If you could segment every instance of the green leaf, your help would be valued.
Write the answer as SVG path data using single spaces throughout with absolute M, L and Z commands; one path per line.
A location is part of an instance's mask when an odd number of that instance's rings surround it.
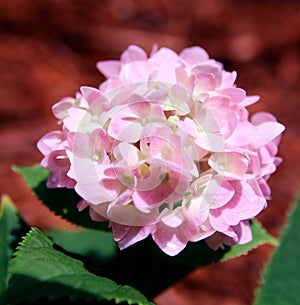
M 117 254 L 118 250 L 117 245 L 113 238 L 113 234 L 110 232 L 106 232 L 98 230 L 87 229 L 83 229 L 78 231 L 71 231 L 51 230 L 47 232 L 47 236 L 50 236 L 53 241 L 59 246 L 65 250 L 73 254 L 81 256 L 87 262 L 92 266 L 96 266 L 97 268 L 94 267 L 94 273 L 101 269 L 106 263 L 114 258 Z
M 281 238 L 279 246 L 275 252 L 274 252 L 270 261 L 267 265 L 263 274 L 262 283 L 260 289 L 257 289 L 255 305 L 284 305 L 282 304 L 294 305 L 299 304 L 300 296 L 300 291 L 299 287 L 300 279 L 300 267 L 299 269 L 300 255 L 300 196 L 299 196 L 294 207 L 290 215 L 286 226 L 281 235 Z
M 121 286 L 109 279 L 97 276 L 87 271 L 79 260 L 74 259 L 59 251 L 53 248 L 53 242 L 48 238 L 39 230 L 35 228 L 28 233 L 19 247 L 13 262 L 11 269 L 12 275 L 10 279 L 8 288 L 4 296 L 4 304 L 17 304 L 26 301 L 33 301 L 44 298 L 52 300 L 58 299 L 64 297 L 69 297 L 73 300 L 80 299 L 85 299 L 89 300 L 94 299 L 98 301 L 108 300 L 113 300 L 117 303 L 124 302 L 131 304 L 147 305 L 151 304 L 143 295 L 133 288 L 126 286 Z
M 14 251 L 23 234 L 24 227 L 29 228 L 25 226 L 18 214 L 14 205 L 9 197 L 5 195 L 6 196 L 2 196 L 0 214 L 0 271 L 0 296 L 2 295 L 6 288 L 8 280 L 8 271 L 10 264 L 11 258 Z
M 33 166 L 23 167 L 13 166 L 13 170 L 18 173 L 21 174 L 25 181 L 28 186 L 45 205 L 52 211 L 56 214 L 73 223 L 85 227 L 98 229 L 105 230 L 109 230 L 107 222 L 98 222 L 92 221 L 89 215 L 88 208 L 81 212 L 78 211 L 77 206 L 78 203 L 81 199 L 73 189 L 61 188 L 47 188 L 46 183 L 50 172 L 38 165 Z

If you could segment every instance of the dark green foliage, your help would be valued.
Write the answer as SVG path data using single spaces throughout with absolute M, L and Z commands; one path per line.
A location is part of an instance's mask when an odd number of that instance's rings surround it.
M 282 233 L 280 245 L 274 253 L 271 260 L 264 271 L 261 288 L 256 293 L 257 298 L 255 304 L 256 305 L 296 305 L 300 304 L 300 270 L 299 266 L 300 260 L 300 198 L 299 196 L 293 211 L 290 215 L 290 217 L 286 227 Z
M 59 251 L 53 248 L 53 242 L 38 229 L 33 228 L 24 238 L 17 251 L 11 267 L 11 276 L 8 288 L 4 295 L 3 300 L 4 304 L 17 304 L 23 301 L 33 301 L 44 298 L 53 300 L 68 296 L 70 300 L 83 299 L 89 300 L 94 299 L 98 301 L 108 300 L 113 300 L 117 303 L 125 301 L 129 304 L 149 305 L 150 304 L 143 295 L 134 289 L 128 286 L 121 286 L 106 278 L 96 276 L 85 269 L 81 261 L 74 259 Z
M 18 244 L 21 240 L 21 236 L 27 231 L 29 227 L 25 224 L 19 216 L 16 209 L 9 198 L 10 197 L 4 196 L 1 201 L 0 220 L 0 277 L 0 296 L 6 289 L 9 276 L 8 270 L 10 266 L 12 256 L 14 251 Z

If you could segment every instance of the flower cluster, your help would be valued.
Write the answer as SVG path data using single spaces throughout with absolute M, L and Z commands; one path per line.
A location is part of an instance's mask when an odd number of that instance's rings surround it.
M 79 211 L 89 208 L 91 218 L 96 221 L 108 221 L 119 247 L 123 249 L 151 235 L 156 244 L 167 254 L 173 256 L 182 251 L 188 242 L 196 242 L 204 239 L 211 248 L 216 249 L 225 245 L 248 243 L 252 238 L 249 221 L 264 209 L 271 194 L 267 181 L 281 161 L 277 154 L 281 134 L 285 128 L 271 114 L 264 112 L 258 113 L 250 118 L 246 107 L 258 100 L 259 96 L 247 96 L 245 91 L 235 85 L 236 73 L 225 71 L 221 63 L 209 58 L 207 52 L 198 46 L 185 49 L 178 55 L 169 48 L 154 49 L 149 57 L 139 46 L 129 46 L 118 61 L 102 61 L 97 64 L 98 69 L 107 79 L 97 88 L 81 87 L 75 98 L 64 98 L 53 106 L 54 116 L 60 121 L 61 129 L 47 134 L 38 141 L 38 148 L 44 156 L 41 165 L 51 171 L 47 187 L 55 188 L 59 187 L 74 188 L 82 199 L 78 204 Z

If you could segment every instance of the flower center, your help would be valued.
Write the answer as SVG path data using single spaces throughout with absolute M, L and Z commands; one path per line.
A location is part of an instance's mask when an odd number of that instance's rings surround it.
M 178 116 L 172 115 L 173 116 L 169 116 L 167 122 L 168 126 L 175 132 L 177 128 L 177 125 L 179 120 Z
M 145 117 L 141 120 L 141 124 L 144 126 L 148 123 L 148 119 L 149 118 Z
M 142 178 L 144 178 L 149 171 L 149 165 L 146 163 L 142 163 L 144 164 L 141 164 L 138 168 Z
M 159 179 L 161 182 L 162 183 L 166 183 L 168 182 L 170 177 L 169 178 L 169 173 L 165 172 L 164 172 L 159 175 Z

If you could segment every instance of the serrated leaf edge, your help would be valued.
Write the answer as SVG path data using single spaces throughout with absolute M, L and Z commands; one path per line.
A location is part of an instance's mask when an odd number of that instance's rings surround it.
M 77 224 L 73 223 L 66 218 L 63 217 L 63 215 L 59 214 L 54 210 L 50 209 L 47 205 L 46 206 L 43 202 L 37 195 L 34 191 L 32 187 L 28 184 L 23 174 L 21 169 L 31 167 L 29 168 L 39 167 L 43 168 L 46 172 L 46 169 L 42 167 L 38 164 L 35 164 L 31 166 L 26 166 L 22 167 L 17 165 L 12 165 L 11 168 L 15 173 L 19 174 L 28 188 L 30 192 L 38 201 L 42 203 L 45 208 L 52 213 L 57 217 L 62 220 L 72 225 L 80 227 Z M 49 174 L 47 175 L 50 175 L 50 171 Z
M 276 248 L 278 247 L 280 243 L 279 240 L 274 237 L 267 232 L 267 231 L 258 220 L 254 219 L 251 220 L 256 223 L 256 224 L 264 235 L 267 236 L 267 240 L 263 241 L 259 241 L 256 243 L 248 250 L 239 254 L 232 256 L 226 256 L 226 252 L 224 256 L 220 261 L 220 262 L 224 262 L 231 259 L 240 257 L 248 255 L 249 253 L 250 252 L 254 250 L 263 245 L 269 244 L 270 245 L 275 247 Z M 253 242 L 253 239 L 249 242 L 249 243 Z M 240 245 L 236 244 L 235 246 L 236 247 Z M 241 245 L 239 246 L 244 246 L 245 245 Z
M 86 276 L 104 279 L 110 281 L 112 284 L 117 285 L 113 289 L 106 291 L 101 292 L 102 299 L 110 300 L 114 300 L 117 304 L 121 302 L 126 302 L 131 305 L 133 304 L 144 305 L 149 305 L 156 304 L 147 301 L 145 296 L 133 287 L 126 285 L 118 285 L 113 281 L 107 278 L 103 277 L 99 277 L 87 271 Z M 27 232 L 25 236 L 22 237 L 22 240 L 17 247 L 15 252 L 13 256 L 13 261 L 16 261 L 20 257 L 20 253 L 26 245 L 27 240 L 35 234 L 41 232 L 38 228 L 31 228 L 29 232 Z M 126 288 L 140 294 L 140 296 L 145 298 L 145 302 L 138 302 L 129 297 L 124 297 L 112 296 L 115 294 L 119 294 L 118 290 Z M 87 291 L 82 293 L 87 295 L 83 298 L 87 300 L 92 299 L 100 300 L 97 295 L 89 294 Z M 44 240 L 52 249 L 53 243 L 49 238 L 45 236 Z M 14 271 L 14 264 L 11 265 L 10 272 L 13 273 Z M 40 280 L 40 283 L 47 282 L 48 278 L 44 280 Z M 72 299 L 79 299 L 74 295 Z M 56 299 L 55 295 L 54 297 L 48 298 L 49 299 Z M 33 298 L 28 298 L 31 300 L 35 300 L 34 295 Z M 74 274 L 69 274 L 70 277 L 74 276 Z M 55 277 L 50 278 L 54 279 Z M 69 275 L 64 275 L 67 276 Z

